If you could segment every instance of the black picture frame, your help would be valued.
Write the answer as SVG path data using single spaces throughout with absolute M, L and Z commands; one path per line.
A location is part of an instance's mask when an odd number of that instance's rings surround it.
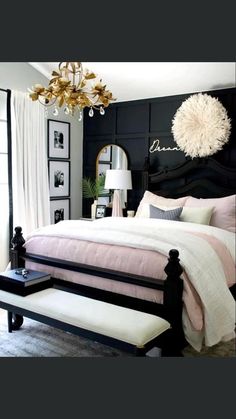
M 70 159 L 70 122 L 48 119 L 47 122 L 47 126 L 48 148 L 48 158 L 59 159 Z
M 70 161 L 58 160 L 49 160 L 48 164 L 49 176 L 49 184 L 50 198 L 65 198 L 70 196 Z
M 106 205 L 102 205 L 98 204 L 97 206 L 96 204 L 96 208 L 95 217 L 96 219 L 105 217 L 106 215 Z
M 56 224 L 57 222 L 70 219 L 71 208 L 70 207 L 70 198 L 66 198 L 64 199 L 51 199 L 50 202 L 50 216 L 51 224 Z

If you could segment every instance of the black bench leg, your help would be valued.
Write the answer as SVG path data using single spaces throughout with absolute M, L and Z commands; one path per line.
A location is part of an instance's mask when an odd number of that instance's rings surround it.
M 11 333 L 12 333 L 13 328 L 12 317 L 12 312 L 9 312 L 8 310 L 8 332 Z
M 23 316 L 22 316 L 18 314 L 13 313 L 9 311 L 8 312 L 8 332 L 11 333 L 12 333 L 13 330 L 19 330 L 22 325 L 24 320 Z

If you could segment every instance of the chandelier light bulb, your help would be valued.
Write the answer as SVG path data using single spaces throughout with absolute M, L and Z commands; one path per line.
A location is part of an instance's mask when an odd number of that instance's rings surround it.
M 67 115 L 69 115 L 70 111 L 69 107 L 67 105 L 64 109 L 64 113 Z
M 103 115 L 105 114 L 105 111 L 103 107 L 101 105 L 100 108 L 100 114 Z
M 59 112 L 56 106 L 53 111 L 53 115 L 56 116 L 58 116 Z
M 89 116 L 92 117 L 93 117 L 94 113 L 92 106 L 89 111 Z

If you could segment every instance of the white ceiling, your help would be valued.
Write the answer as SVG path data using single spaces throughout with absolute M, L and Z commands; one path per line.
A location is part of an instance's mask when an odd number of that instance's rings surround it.
M 236 63 L 232 62 L 226 63 L 187 62 L 166 62 L 83 62 L 83 67 L 95 72 L 116 98 L 118 102 L 125 101 L 148 98 L 166 96 L 232 87 L 236 87 Z M 57 70 L 58 63 L 47 63 L 40 62 L 36 63 L 28 63 L 49 79 L 53 69 Z

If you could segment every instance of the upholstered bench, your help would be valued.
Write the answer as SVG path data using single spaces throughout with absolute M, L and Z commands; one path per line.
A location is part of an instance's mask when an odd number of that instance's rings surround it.
M 169 322 L 157 316 L 126 308 L 53 288 L 49 288 L 24 297 L 15 294 L 0 290 L 0 307 L 8 310 L 8 322 L 9 332 L 12 332 L 12 313 L 28 317 L 41 322 L 97 341 L 135 353 L 137 355 L 143 355 L 150 349 L 155 346 L 155 341 L 157 337 L 170 328 Z

